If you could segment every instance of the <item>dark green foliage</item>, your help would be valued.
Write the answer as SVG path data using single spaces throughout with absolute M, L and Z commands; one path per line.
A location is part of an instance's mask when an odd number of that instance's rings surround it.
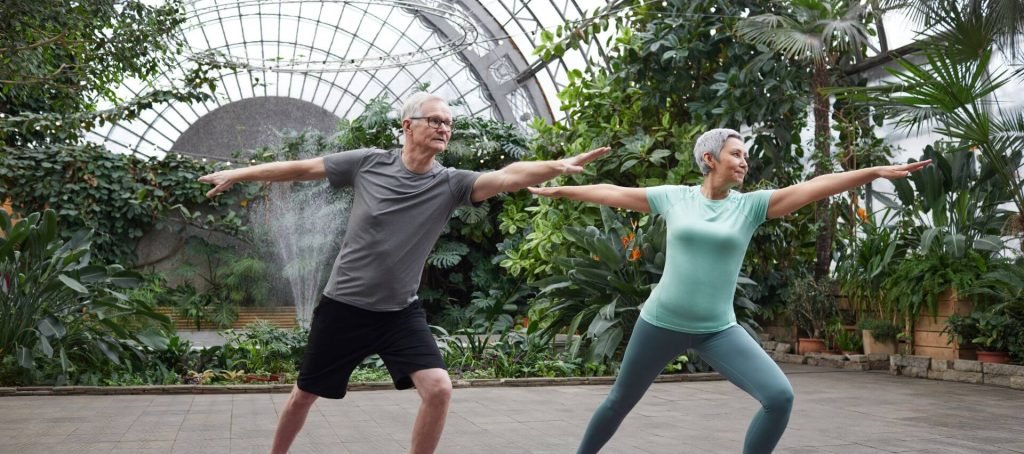
M 173 0 L 157 5 L 135 0 L 115 2 L 99 0 L 67 1 L 5 0 L 0 21 L 0 140 L 4 146 L 58 148 L 77 145 L 84 131 L 105 123 L 130 120 L 152 106 L 170 101 L 191 102 L 208 99 L 214 80 L 209 74 L 210 67 L 181 62 L 184 54 L 183 41 L 178 27 L 186 20 L 181 0 Z M 183 68 L 182 77 L 169 88 L 154 88 L 133 99 L 122 99 L 116 88 L 129 81 L 152 82 L 171 68 Z M 100 110 L 105 103 L 114 103 L 113 107 Z
M 5 212 L 0 211 L 0 354 L 0 375 L 5 384 L 72 383 L 87 379 L 87 374 L 123 367 L 141 367 L 145 362 L 145 348 L 159 348 L 166 340 L 163 333 L 169 326 L 169 319 L 155 312 L 153 306 L 124 296 L 123 289 L 137 285 L 140 277 L 116 265 L 102 266 L 91 263 L 90 236 L 88 232 L 79 232 L 66 241 L 60 237 L 56 212 L 34 213 L 22 220 L 13 223 Z
M 216 170 L 216 165 L 170 153 L 162 159 L 112 153 L 97 145 L 82 145 L 65 148 L 58 152 L 49 149 L 29 148 L 6 148 L 0 155 L 0 200 L 10 200 L 16 213 L 25 214 L 45 208 L 53 209 L 57 212 L 62 234 L 84 229 L 96 231 L 95 253 L 105 260 L 133 263 L 135 243 L 150 229 L 165 222 L 169 227 L 181 228 L 184 224 L 170 219 L 178 206 L 194 209 L 199 208 L 219 215 L 194 218 L 191 223 L 234 233 L 242 228 L 242 212 L 240 204 L 255 195 L 255 185 L 243 185 L 216 199 L 208 199 L 204 194 L 210 187 L 197 181 L 198 177 Z

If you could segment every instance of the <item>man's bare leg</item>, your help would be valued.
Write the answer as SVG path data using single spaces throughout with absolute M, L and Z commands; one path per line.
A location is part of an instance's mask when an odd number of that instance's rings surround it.
M 422 370 L 413 373 L 411 377 L 421 398 L 421 404 L 414 425 L 410 450 L 410 454 L 431 454 L 435 451 L 444 427 L 451 396 L 452 386 L 448 373 L 443 369 L 435 368 Z
M 309 411 L 318 396 L 301 390 L 295 385 L 285 406 L 280 415 L 273 442 L 271 454 L 286 454 L 298 433 L 304 424 Z

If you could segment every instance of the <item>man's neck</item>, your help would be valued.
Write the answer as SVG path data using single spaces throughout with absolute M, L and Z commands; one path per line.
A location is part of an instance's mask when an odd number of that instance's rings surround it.
M 428 172 L 433 168 L 434 162 L 434 153 L 428 150 L 417 149 L 406 146 L 402 148 L 401 158 L 404 165 L 407 169 L 415 173 L 424 173 Z

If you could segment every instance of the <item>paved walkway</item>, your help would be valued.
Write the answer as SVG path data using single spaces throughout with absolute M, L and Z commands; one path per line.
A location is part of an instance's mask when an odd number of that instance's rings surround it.
M 794 414 L 776 453 L 1024 453 L 1024 392 L 1002 388 L 891 376 L 883 372 L 860 372 L 784 365 L 797 393 Z M 267 452 L 278 412 L 287 396 L 283 394 L 238 394 L 232 395 L 48 396 L 0 398 L 0 453 L 260 453 Z M 591 413 L 607 392 L 608 386 L 569 386 L 563 387 L 455 389 L 448 425 L 438 452 L 477 454 L 533 453 L 572 453 Z M 745 427 L 758 404 L 726 381 L 654 384 L 603 453 L 740 453 Z M 405 453 L 418 399 L 414 391 L 356 391 L 342 401 L 318 400 L 292 453 Z

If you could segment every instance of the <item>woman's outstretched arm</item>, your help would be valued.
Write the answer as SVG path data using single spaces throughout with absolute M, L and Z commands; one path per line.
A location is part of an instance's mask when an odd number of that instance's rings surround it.
M 839 194 L 868 183 L 878 178 L 897 179 L 906 177 L 931 163 L 930 159 L 909 164 L 873 167 L 851 171 L 822 175 L 801 183 L 780 189 L 773 193 L 769 202 L 767 218 L 771 219 L 784 216 L 811 203 L 833 195 Z
M 533 187 L 527 188 L 531 193 L 541 196 L 555 198 L 564 198 L 621 208 L 641 212 L 650 212 L 650 207 L 647 197 L 645 188 L 636 188 L 624 187 L 608 184 L 599 184 L 595 185 L 550 187 L 537 188 Z

